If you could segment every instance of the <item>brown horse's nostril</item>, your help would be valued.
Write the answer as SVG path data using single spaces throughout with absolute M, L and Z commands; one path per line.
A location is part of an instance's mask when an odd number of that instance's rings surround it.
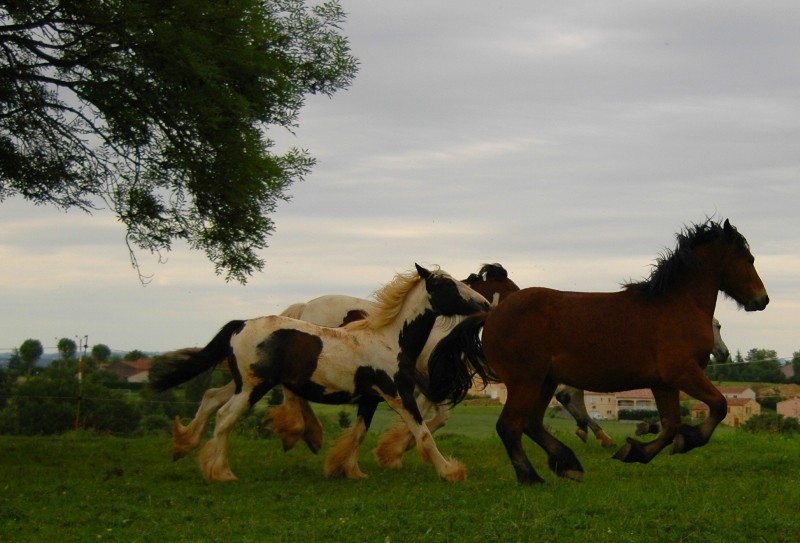
M 756 311 L 760 311 L 765 309 L 769 302 L 769 296 L 765 295 L 763 298 L 755 299 L 750 302 L 745 306 L 745 310 L 749 312 Z

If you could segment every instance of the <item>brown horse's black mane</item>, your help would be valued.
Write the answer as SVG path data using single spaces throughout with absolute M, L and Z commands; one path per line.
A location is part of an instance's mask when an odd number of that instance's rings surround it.
M 488 280 L 492 279 L 497 280 L 504 280 L 508 279 L 508 272 L 501 264 L 497 263 L 491 264 L 483 264 L 478 273 L 473 273 L 466 279 L 462 281 L 468 285 L 472 285 L 472 284 L 482 280 Z
M 696 256 L 693 250 L 697 247 L 729 235 L 731 243 L 737 244 L 740 248 L 749 249 L 746 239 L 730 224 L 730 232 L 726 232 L 725 227 L 709 219 L 703 223 L 690 225 L 676 235 L 677 245 L 674 250 L 665 250 L 658 258 L 648 279 L 637 282 L 630 282 L 623 285 L 625 290 L 635 290 L 651 297 L 658 296 L 667 292 L 690 271 L 696 268 L 698 264 Z

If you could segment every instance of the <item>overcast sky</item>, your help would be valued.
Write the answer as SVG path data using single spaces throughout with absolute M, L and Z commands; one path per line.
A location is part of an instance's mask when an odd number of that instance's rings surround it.
M 296 133 L 272 132 L 279 144 L 307 148 L 319 161 L 312 175 L 292 188 L 293 199 L 272 215 L 278 227 L 263 255 L 268 265 L 245 286 L 223 281 L 203 255 L 178 246 L 163 264 L 146 253 L 138 255 L 144 272 L 154 276 L 144 288 L 130 264 L 122 228 L 109 213 L 66 213 L 13 199 L 0 204 L 0 287 L 3 291 L 0 348 L 3 353 L 33 337 L 52 350 L 59 337 L 88 336 L 90 346 L 101 342 L 116 350 L 160 351 L 204 344 L 230 319 L 279 313 L 287 305 L 332 292 L 365 297 L 415 262 L 439 266 L 462 279 L 485 262 L 501 262 L 520 286 L 543 286 L 571 290 L 616 291 L 626 280 L 646 277 L 660 252 L 675 247 L 675 233 L 690 223 L 729 218 L 748 239 L 772 302 L 763 313 L 746 313 L 721 296 L 716 311 L 731 351 L 768 348 L 787 358 L 800 349 L 800 3 L 736 1 L 607 2 L 341 1 L 349 16 L 344 29 L 362 66 L 353 86 L 331 98 L 309 98 Z

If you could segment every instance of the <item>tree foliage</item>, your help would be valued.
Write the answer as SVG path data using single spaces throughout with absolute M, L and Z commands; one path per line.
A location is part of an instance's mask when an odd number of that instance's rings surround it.
M 77 345 L 75 341 L 69 338 L 61 338 L 57 344 L 57 349 L 62 360 L 66 361 L 72 359 L 74 359 L 77 351 Z
M 106 362 L 109 358 L 111 354 L 111 350 L 107 345 L 103 344 L 97 344 L 92 347 L 91 354 L 92 357 L 96 362 L 101 363 Z
M 706 372 L 711 380 L 724 381 L 759 382 L 780 383 L 785 380 L 776 351 L 767 349 L 751 349 L 744 358 L 739 352 L 733 359 L 733 363 L 709 365 Z
M 288 187 L 308 173 L 315 160 L 304 150 L 292 149 L 278 155 L 265 131 L 272 125 L 292 130 L 307 94 L 330 94 L 349 85 L 358 67 L 340 27 L 346 16 L 335 0 L 311 7 L 300 0 L 163 0 L 100 1 L 0 0 L 0 201 L 17 194 L 35 203 L 89 211 L 108 206 L 125 226 L 133 264 L 136 249 L 160 253 L 180 239 L 207 254 L 219 273 L 241 282 L 265 264 L 256 252 L 267 246 L 266 238 L 275 228 L 269 217 L 279 201 L 286 200 Z
M 43 354 L 43 347 L 40 341 L 35 339 L 26 339 L 21 345 L 18 350 L 19 357 L 22 363 L 22 368 L 20 368 L 23 374 L 30 375 L 36 363 Z

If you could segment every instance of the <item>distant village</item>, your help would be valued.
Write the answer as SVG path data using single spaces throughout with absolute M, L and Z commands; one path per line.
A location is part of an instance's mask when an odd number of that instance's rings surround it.
M 753 417 L 760 414 L 762 409 L 759 401 L 766 397 L 787 398 L 775 404 L 777 413 L 786 417 L 800 418 L 800 385 L 794 384 L 770 385 L 763 384 L 748 386 L 721 386 L 717 387 L 727 400 L 728 414 L 722 423 L 736 427 Z M 612 393 L 604 393 L 585 391 L 584 395 L 587 413 L 596 420 L 619 420 L 621 411 L 657 412 L 654 395 L 649 388 Z M 486 388 L 476 387 L 469 392 L 472 398 L 486 398 L 497 401 L 501 404 L 505 403 L 507 394 L 505 385 L 501 383 L 489 384 Z M 708 415 L 708 406 L 686 395 L 681 395 L 682 403 L 687 405 L 691 417 L 700 421 Z M 556 411 L 563 411 L 562 407 L 554 396 L 549 406 Z M 794 373 L 789 373 L 786 378 L 792 377 Z M 791 366 L 787 366 L 787 370 L 791 371 Z
M 722 423 L 737 427 L 752 417 L 761 413 L 762 408 L 758 400 L 768 395 L 787 398 L 776 403 L 776 412 L 786 417 L 800 418 L 800 385 L 792 384 L 785 385 L 717 386 L 721 393 L 726 397 L 728 405 L 728 414 Z M 618 420 L 621 411 L 657 411 L 654 396 L 650 389 L 638 389 L 614 393 L 601 393 L 586 390 L 584 396 L 588 415 L 597 420 Z M 104 368 L 130 383 L 146 383 L 152 359 L 146 356 L 136 360 L 116 360 Z M 504 404 L 507 394 L 505 384 L 497 383 L 484 387 L 475 387 L 470 392 L 470 397 L 487 398 Z M 682 399 L 687 405 L 692 418 L 701 420 L 708 415 L 708 406 L 685 395 Z M 792 364 L 787 364 L 782 369 L 787 380 L 794 376 Z M 549 406 L 557 411 L 562 408 L 554 397 Z

